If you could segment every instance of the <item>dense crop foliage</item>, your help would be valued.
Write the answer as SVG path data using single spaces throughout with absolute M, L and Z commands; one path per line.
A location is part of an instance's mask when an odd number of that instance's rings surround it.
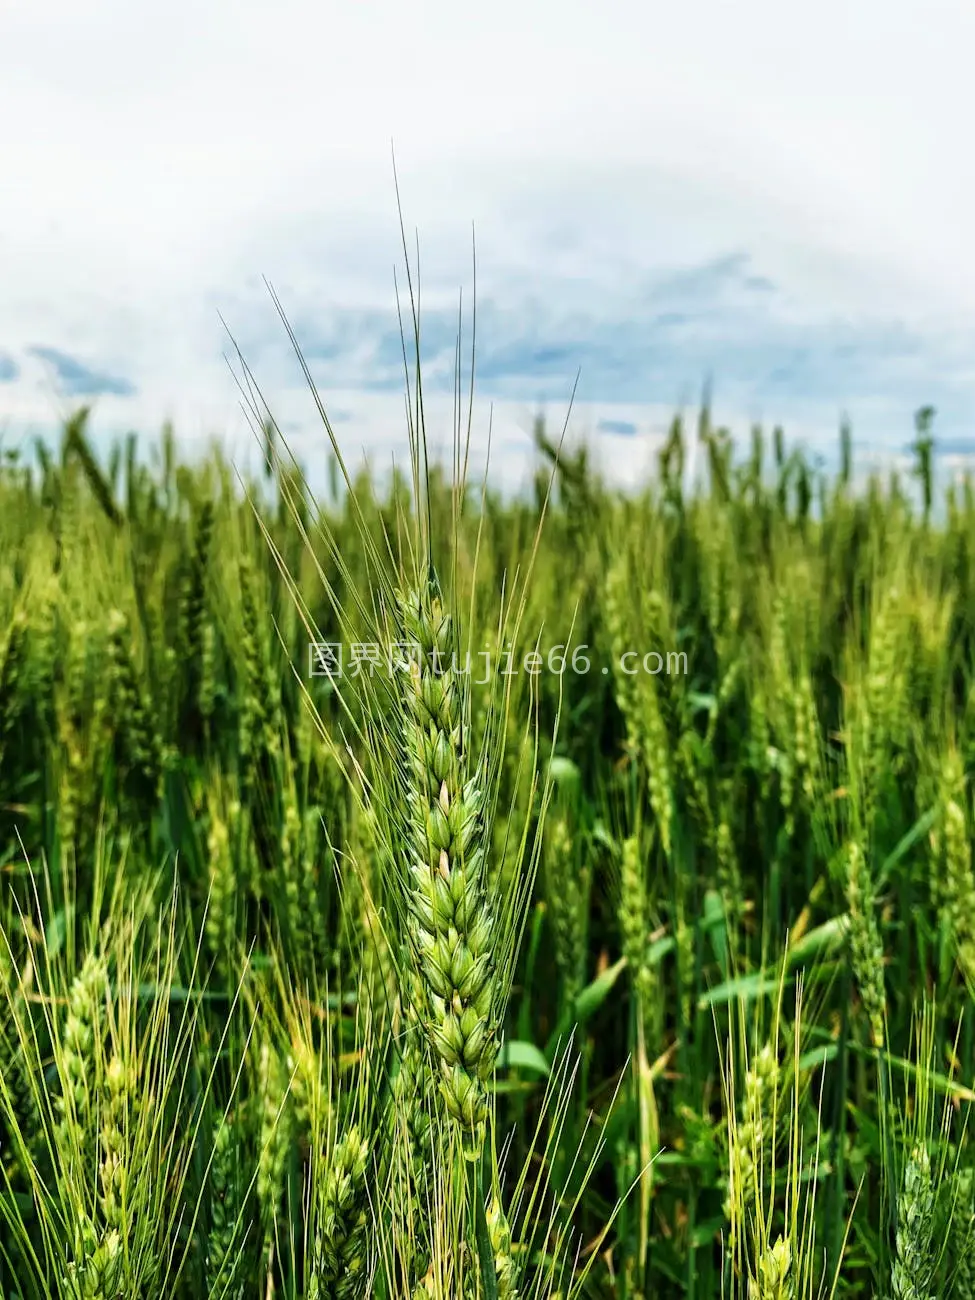
M 511 502 L 431 473 L 378 485 L 364 476 L 317 504 L 270 433 L 267 477 L 245 490 L 218 455 L 191 471 L 165 433 L 155 469 L 138 463 L 133 443 L 98 466 L 82 411 L 31 473 L 10 461 L 0 474 L 0 1294 L 10 1297 L 213 1297 L 661 1295 L 968 1297 L 975 1294 L 975 1157 L 965 1123 L 974 1080 L 975 883 L 969 775 L 975 766 L 975 501 L 969 484 L 936 499 L 926 412 L 920 419 L 921 507 L 892 479 L 853 493 L 847 433 L 839 476 L 828 482 L 776 435 L 768 457 L 758 432 L 746 459 L 703 417 L 694 435 L 675 422 L 653 484 L 627 495 L 608 491 L 579 454 L 557 458 L 541 427 L 537 499 Z M 683 469 L 694 436 L 706 471 L 691 485 Z

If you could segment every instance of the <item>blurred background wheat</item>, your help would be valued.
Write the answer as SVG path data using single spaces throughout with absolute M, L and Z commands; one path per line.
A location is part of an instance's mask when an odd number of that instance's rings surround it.
M 918 416 L 917 488 L 891 475 L 854 494 L 847 431 L 833 479 L 758 430 L 743 456 L 703 409 L 696 431 L 675 421 L 652 483 L 623 495 L 538 425 L 536 497 L 516 500 L 424 467 L 414 429 L 414 476 L 345 481 L 335 448 L 330 496 L 313 502 L 271 423 L 263 429 L 266 474 L 245 482 L 216 454 L 191 469 L 167 439 L 158 472 L 139 463 L 133 439 L 99 464 L 83 409 L 30 469 L 9 458 L 0 477 L 0 923 L 2 927 L 0 1287 L 6 1296 L 727 1295 L 860 1294 L 963 1297 L 971 1294 L 973 1154 L 966 1125 L 975 1061 L 969 1000 L 975 969 L 970 773 L 975 762 L 975 496 L 970 482 L 935 491 L 928 415 Z M 416 675 L 387 665 L 405 644 L 423 649 Z M 695 439 L 707 471 L 690 485 L 682 466 Z

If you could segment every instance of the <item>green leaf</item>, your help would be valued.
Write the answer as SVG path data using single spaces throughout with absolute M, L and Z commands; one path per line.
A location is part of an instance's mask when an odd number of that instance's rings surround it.
M 546 1059 L 551 1063 L 558 1044 L 570 1031 L 574 1024 L 582 1025 L 603 1005 L 627 963 L 625 958 L 620 958 L 615 964 L 605 970 L 583 989 L 576 1000 L 574 1008 L 570 1007 L 563 1013 L 556 1030 L 549 1040 L 545 1052 Z
M 883 887 L 889 874 L 920 838 L 927 834 L 938 818 L 941 812 L 941 804 L 936 804 L 918 819 L 897 844 L 881 866 L 877 876 L 877 887 Z
M 498 1300 L 498 1291 L 495 1261 L 486 1218 L 483 1191 L 476 1166 L 472 1164 L 470 1168 L 470 1180 L 474 1192 L 475 1210 L 475 1231 L 482 1289 L 482 1294 L 486 1300 Z
M 58 957 L 64 945 L 67 931 L 67 921 L 65 908 L 61 906 L 45 927 L 44 948 L 47 962 L 53 962 Z
M 647 962 L 650 967 L 654 967 L 660 964 L 665 956 L 676 950 L 676 940 L 671 934 L 651 943 L 647 951 Z
M 561 783 L 566 786 L 573 786 L 579 781 L 580 773 L 578 766 L 569 759 L 563 756 L 552 756 L 549 765 L 549 772 L 553 782 Z
M 687 697 L 688 702 L 692 709 L 713 712 L 717 707 L 717 696 L 713 693 L 704 693 L 697 691 L 689 691 Z
M 955 1098 L 969 1102 L 975 1102 L 975 1090 L 938 1072 L 929 1069 L 925 1066 L 888 1053 L 884 1055 L 888 1064 L 914 1080 L 927 1086 L 947 1097 Z M 872 1058 L 876 1055 L 875 1051 L 851 1040 L 850 1049 L 863 1056 Z
M 524 1040 L 504 1041 L 499 1052 L 498 1063 L 499 1068 L 528 1069 L 546 1076 L 550 1073 L 550 1066 L 542 1052 L 532 1043 Z
M 601 846 L 611 852 L 615 852 L 617 847 L 616 841 L 602 820 L 597 820 L 594 825 L 591 833 L 593 842 Z
M 578 996 L 575 1007 L 575 1017 L 577 1024 L 585 1023 L 604 1003 L 626 965 L 626 958 L 620 958 L 615 964 L 609 967 L 594 979 Z
M 838 1045 L 833 1043 L 811 1049 L 801 1055 L 797 1063 L 798 1070 L 803 1071 L 823 1065 L 834 1060 L 838 1054 Z
M 841 914 L 811 930 L 788 949 L 788 960 L 790 967 L 798 966 L 825 954 L 834 952 L 844 941 L 848 926 L 847 914 Z
M 749 1000 L 778 991 L 780 981 L 765 976 L 759 971 L 725 981 L 703 994 L 698 1002 L 698 1009 L 703 1010 L 710 1006 L 722 1004 L 737 999 Z

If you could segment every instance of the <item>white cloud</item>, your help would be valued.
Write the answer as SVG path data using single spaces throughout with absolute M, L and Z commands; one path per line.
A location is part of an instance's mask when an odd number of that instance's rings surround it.
M 975 396 L 969 353 L 975 268 L 968 245 L 975 218 L 975 171 L 966 163 L 975 96 L 967 60 L 975 42 L 975 11 L 946 0 L 917 4 L 830 0 L 806 11 L 757 0 L 730 6 L 711 0 L 680 4 L 499 1 L 475 8 L 436 0 L 359 0 L 354 4 L 112 1 L 15 3 L 0 15 L 0 107 L 5 137 L 0 212 L 0 351 L 19 359 L 21 379 L 0 386 L 0 407 L 15 420 L 50 420 L 57 408 L 50 381 L 24 353 L 37 343 L 76 355 L 96 371 L 132 378 L 140 396 L 99 400 L 100 419 L 150 433 L 169 412 L 185 437 L 223 430 L 238 443 L 242 435 L 217 307 L 246 342 L 281 331 L 270 304 L 253 286 L 267 273 L 290 311 L 394 310 L 392 265 L 400 260 L 389 146 L 395 140 L 408 228 L 419 227 L 425 301 L 435 307 L 470 286 L 470 227 L 478 233 L 478 292 L 519 317 L 536 301 L 540 334 L 574 317 L 584 324 L 625 323 L 652 271 L 678 270 L 744 249 L 753 272 L 778 286 L 773 320 L 805 323 L 821 339 L 834 320 L 870 335 L 899 322 L 916 338 L 917 401 L 948 376 L 948 408 L 960 420 Z M 818 402 L 750 389 L 725 417 L 788 416 L 800 426 L 832 430 L 841 402 L 883 424 L 909 397 L 856 386 L 850 372 L 825 368 Z M 401 399 L 344 392 L 369 445 L 390 445 L 402 430 Z M 311 410 L 294 377 L 268 357 L 267 394 L 275 409 Z M 672 390 L 646 396 L 665 405 L 701 382 L 694 351 L 674 355 Z M 735 375 L 718 373 L 718 388 L 734 393 Z M 910 422 L 902 410 L 896 439 Z

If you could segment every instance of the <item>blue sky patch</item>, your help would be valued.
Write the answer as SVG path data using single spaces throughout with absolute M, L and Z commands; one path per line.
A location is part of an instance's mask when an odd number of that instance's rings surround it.
M 35 345 L 25 349 L 29 354 L 49 364 L 54 370 L 64 394 L 70 397 L 89 397 L 107 395 L 126 397 L 135 396 L 137 387 L 126 378 L 112 375 L 92 368 L 71 354 L 48 345 Z

